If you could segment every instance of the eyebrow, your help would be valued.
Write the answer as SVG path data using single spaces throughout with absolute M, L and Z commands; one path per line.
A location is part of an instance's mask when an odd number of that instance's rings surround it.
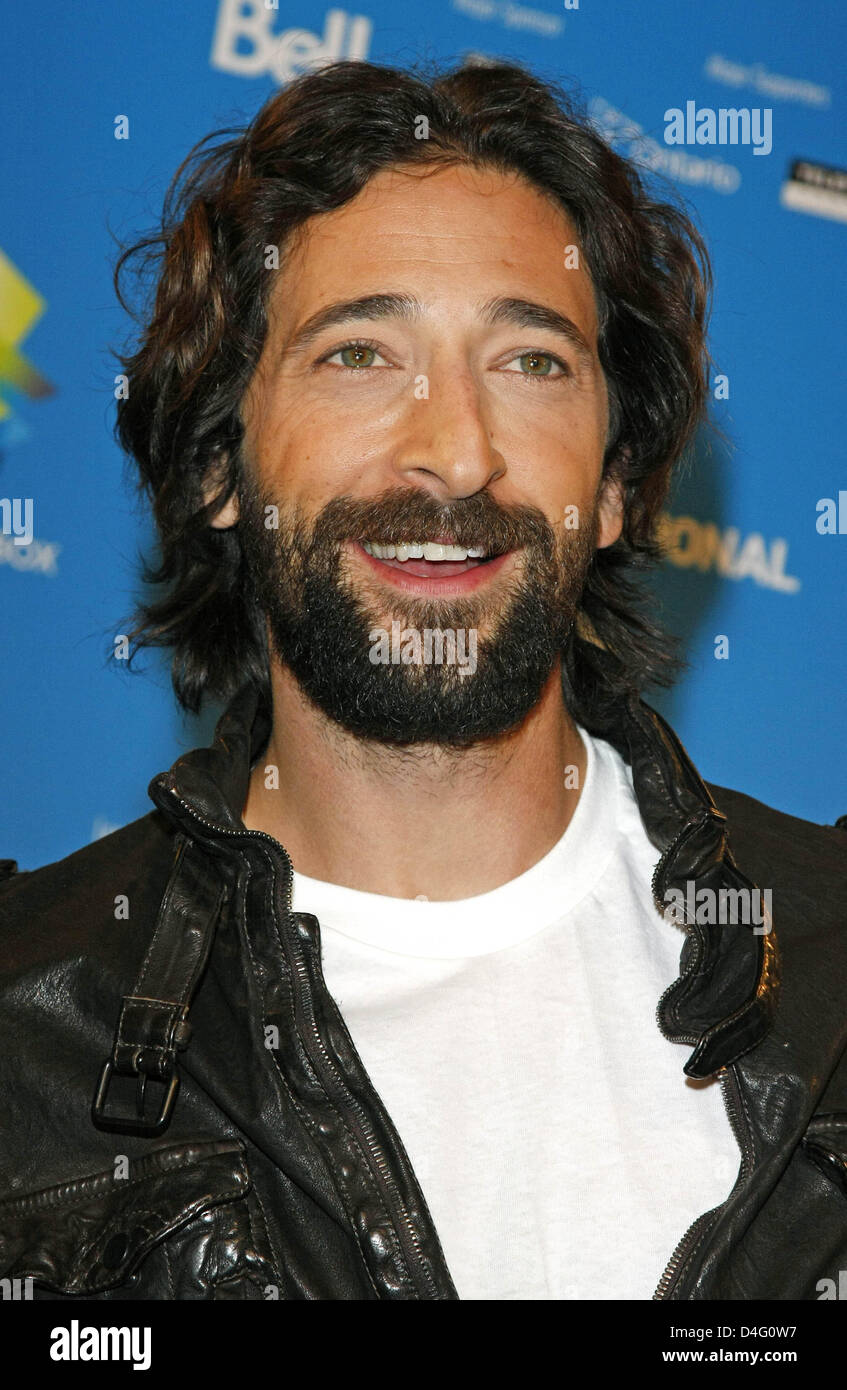
M 408 322 L 420 320 L 425 308 L 414 296 L 401 293 L 379 293 L 332 303 L 308 318 L 284 346 L 282 356 L 302 351 L 324 331 L 356 320 L 398 318 Z M 485 302 L 479 309 L 480 318 L 490 326 L 509 324 L 518 327 L 544 329 L 565 338 L 586 366 L 594 366 L 595 355 L 584 334 L 570 318 L 549 306 L 516 297 L 495 297 Z

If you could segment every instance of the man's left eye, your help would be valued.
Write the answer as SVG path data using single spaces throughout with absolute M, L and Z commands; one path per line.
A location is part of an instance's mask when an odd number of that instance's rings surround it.
M 511 361 L 520 364 L 518 368 L 514 369 L 511 363 L 507 366 L 506 370 L 516 370 L 520 374 L 533 377 L 560 377 L 568 374 L 568 369 L 565 363 L 554 354 L 535 351 L 529 351 L 516 357 Z

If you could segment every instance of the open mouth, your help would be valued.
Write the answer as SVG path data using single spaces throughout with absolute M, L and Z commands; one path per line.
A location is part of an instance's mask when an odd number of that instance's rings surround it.
M 395 543 L 361 542 L 362 549 L 382 566 L 398 571 L 410 578 L 440 581 L 454 578 L 488 567 L 497 560 L 504 558 L 503 554 L 488 553 L 481 547 L 465 547 L 446 540 L 412 540 Z

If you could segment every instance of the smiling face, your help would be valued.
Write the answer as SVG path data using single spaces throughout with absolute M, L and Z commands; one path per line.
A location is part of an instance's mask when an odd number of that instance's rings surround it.
M 593 551 L 621 534 L 621 498 L 616 487 L 600 483 L 608 420 L 606 385 L 597 354 L 597 316 L 591 278 L 572 252 L 578 239 L 566 216 L 520 177 L 485 170 L 450 167 L 380 172 L 349 204 L 306 222 L 290 247 L 270 297 L 268 339 L 242 406 L 244 484 L 215 524 L 232 524 L 239 512 L 243 542 L 276 652 L 320 707 L 356 733 L 397 742 L 464 742 L 514 726 L 538 698 L 570 628 Z M 373 658 L 374 631 L 393 625 L 470 632 L 478 655 L 473 672 L 411 655 L 383 664 Z M 280 530 L 267 529 L 264 507 L 279 507 Z

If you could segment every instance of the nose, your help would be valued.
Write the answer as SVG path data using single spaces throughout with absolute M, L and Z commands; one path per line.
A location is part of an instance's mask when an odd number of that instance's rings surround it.
M 402 439 L 394 460 L 396 470 L 404 480 L 430 492 L 440 499 L 456 499 L 470 496 L 489 486 L 506 472 L 506 462 L 491 440 L 484 399 L 480 399 L 480 387 L 472 371 L 466 367 L 445 365 L 417 381 L 404 418 Z

